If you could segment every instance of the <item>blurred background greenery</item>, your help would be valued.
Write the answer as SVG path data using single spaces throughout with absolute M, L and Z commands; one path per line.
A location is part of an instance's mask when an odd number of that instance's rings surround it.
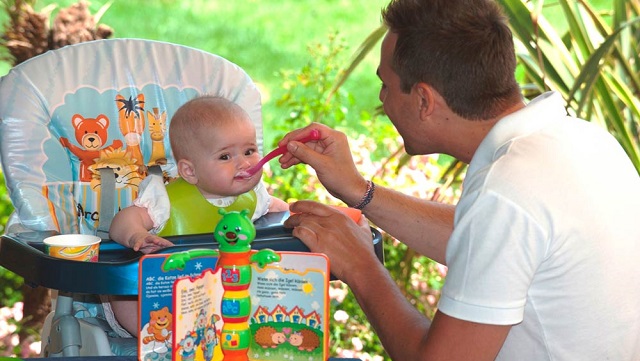
M 97 14 L 105 4 L 111 4 L 99 21 L 113 29 L 115 38 L 139 38 L 157 40 L 190 46 L 219 55 L 239 65 L 261 86 L 263 96 L 265 124 L 276 122 L 283 116 L 283 110 L 276 109 L 274 99 L 281 88 L 282 78 L 279 72 L 284 69 L 299 69 L 310 60 L 307 48 L 311 43 L 325 41 L 330 33 L 338 32 L 352 51 L 380 22 L 380 10 L 386 4 L 387 0 L 292 0 L 288 1 L 272 0 L 215 1 L 207 0 L 141 0 L 121 1 L 91 0 L 88 5 L 92 14 Z M 375 74 L 377 52 L 373 52 L 349 81 L 349 86 L 359 92 L 356 102 L 363 108 L 373 108 L 377 103 L 377 88 Z M 77 2 L 70 0 L 37 0 L 34 5 L 35 10 L 50 9 L 54 13 L 58 10 L 48 7 L 53 4 L 59 9 Z M 6 63 L 0 65 L 0 75 L 6 73 L 11 66 Z M 6 21 L 6 14 L 1 14 L 0 21 Z M 267 141 L 271 140 L 271 134 L 267 131 Z
M 202 0 L 110 1 L 94 0 L 88 4 L 92 14 L 101 15 L 100 22 L 114 29 L 114 37 L 152 39 L 187 45 L 217 54 L 239 65 L 260 85 L 264 103 L 265 148 L 269 149 L 288 130 L 316 121 L 344 130 L 349 135 L 355 160 L 364 176 L 412 195 L 452 203 L 457 201 L 466 166 L 446 156 L 439 155 L 407 157 L 402 142 L 388 120 L 380 111 L 378 98 L 379 82 L 375 75 L 380 38 L 385 32 L 380 27 L 380 10 L 389 0 L 254 0 L 232 1 Z M 529 98 L 548 90 L 561 91 L 570 112 L 602 125 L 618 138 L 640 172 L 638 152 L 640 65 L 638 57 L 640 0 L 558 0 L 548 1 L 500 0 L 511 20 L 518 50 L 519 67 L 517 75 L 525 97 Z M 388 235 L 384 235 L 387 268 L 409 301 L 430 318 L 435 312 L 440 289 L 446 277 L 446 268 L 408 249 Z M 331 355 L 369 360 L 388 360 L 387 356 L 347 286 L 335 281 L 332 285 Z M 308 168 L 301 166 L 294 173 L 271 166 L 263 176 L 274 195 L 287 200 L 312 199 L 327 203 L 338 203 L 322 188 Z M 0 268 L 0 308 L 21 301 L 20 278 Z M 36 11 L 51 11 L 52 15 L 76 1 L 38 0 L 33 4 Z M 0 218 L 1 225 L 11 210 L 4 187 L 0 187 Z M 21 346 L 3 346 L 0 341 L 0 354 L 22 354 Z M 0 63 L 0 76 L 8 71 L 11 63 Z M 9 17 L 0 12 L 0 21 L 5 25 Z M 5 6 L 14 1 L 2 0 Z

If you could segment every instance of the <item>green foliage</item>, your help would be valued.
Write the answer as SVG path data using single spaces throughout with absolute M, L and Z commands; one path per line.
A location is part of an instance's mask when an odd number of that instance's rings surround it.
M 0 233 L 4 232 L 4 228 L 7 222 L 9 217 L 14 210 L 13 206 L 9 197 L 8 191 L 6 187 L 4 187 L 5 181 L 4 175 L 0 171 L 0 184 L 4 186 L 0 186 Z
M 569 112 L 577 116 L 600 125 L 614 135 L 625 150 L 640 174 L 640 101 L 637 96 L 640 92 L 640 0 L 611 0 L 612 8 L 605 11 L 598 10 L 588 1 L 560 0 L 554 3 L 553 13 L 556 21 L 553 25 L 547 21 L 545 14 L 551 13 L 551 9 L 543 7 L 545 1 L 509 0 L 500 0 L 510 19 L 512 29 L 517 40 L 517 53 L 519 61 L 524 70 L 526 95 L 531 97 L 548 90 L 555 90 L 563 95 Z M 557 22 L 567 26 L 558 27 Z
M 276 140 L 271 146 L 275 147 L 278 140 L 291 130 L 302 127 L 314 121 L 321 122 L 330 126 L 339 128 L 345 125 L 350 115 L 349 111 L 353 106 L 352 96 L 344 89 L 338 89 L 329 97 L 334 81 L 339 74 L 342 54 L 346 47 L 336 32 L 329 35 L 327 44 L 311 44 L 308 48 L 310 61 L 298 71 L 284 70 L 280 72 L 284 81 L 282 87 L 283 93 L 276 102 L 278 109 L 283 109 L 282 123 L 273 123 L 272 130 Z M 278 197 L 286 200 L 309 199 L 330 202 L 326 193 L 319 182 L 310 176 L 308 168 L 299 164 L 294 171 L 273 167 L 272 173 L 265 174 L 264 181 L 272 187 L 272 192 Z M 370 330 L 367 320 L 352 296 L 341 302 L 332 302 L 330 314 L 333 314 L 340 308 L 349 315 L 349 322 L 345 323 L 331 322 L 332 354 L 344 349 L 351 349 L 351 339 L 358 336 L 367 339 L 374 337 Z M 372 340 L 369 344 L 379 346 L 379 342 Z M 379 349 L 376 353 L 383 352 Z
M 21 300 L 20 286 L 22 285 L 22 278 L 7 270 L 0 266 L 0 307 L 11 306 L 16 302 Z M 3 233 L 8 218 L 13 211 L 13 207 L 8 194 L 6 187 L 0 185 L 0 233 Z M 4 176 L 0 171 L 0 184 L 4 184 L 5 181 Z
M 21 287 L 23 283 L 23 279 L 12 272 L 9 271 L 2 267 L 0 267 L 0 308 L 5 307 L 9 307 L 22 300 Z
M 271 123 L 270 131 L 275 137 L 270 147 L 277 147 L 277 141 L 290 131 L 307 125 L 313 122 L 320 122 L 332 127 L 348 129 L 351 133 L 364 131 L 371 122 L 370 118 L 362 118 L 357 116 L 369 116 L 367 112 L 357 113 L 351 112 L 354 108 L 354 97 L 343 88 L 331 93 L 335 79 L 341 73 L 340 64 L 344 63 L 343 52 L 346 47 L 343 39 L 336 33 L 331 33 L 328 37 L 327 44 L 317 43 L 310 44 L 307 48 L 310 60 L 298 71 L 288 70 L 281 70 L 280 75 L 284 80 L 282 86 L 282 94 L 276 101 L 280 121 Z M 272 185 L 277 196 L 285 200 L 308 199 L 320 189 L 321 185 L 317 182 L 309 182 L 309 172 L 303 165 L 299 165 L 295 171 L 284 170 L 276 166 L 265 177 L 266 183 Z
M 16 306 L 16 303 L 22 301 L 22 297 L 21 288 L 23 284 L 23 278 L 0 266 L 0 309 L 5 307 L 5 311 Z M 13 211 L 13 207 L 9 198 L 6 187 L 0 185 L 0 233 L 4 233 L 4 228 L 9 216 Z M 3 332 L 9 332 L 0 328 L 0 356 L 5 355 L 14 355 L 19 354 L 19 346 L 13 347 L 2 341 Z M 15 328 L 15 332 L 19 332 L 22 328 L 22 322 L 18 321 L 11 317 L 3 319 L 4 316 L 0 315 L 0 324 L 6 321 L 6 327 Z M 3 175 L 0 171 L 0 184 L 4 185 L 5 180 Z
M 352 95 L 344 84 L 354 68 L 353 59 L 361 60 L 363 54 L 357 55 L 346 61 L 342 53 L 347 49 L 337 33 L 329 34 L 327 44 L 313 44 L 308 47 L 310 61 L 298 71 L 282 71 L 283 93 L 276 102 L 283 115 L 281 122 L 272 124 L 272 131 L 277 135 L 272 147 L 287 132 L 314 122 L 320 122 L 343 131 L 350 137 L 352 151 L 359 170 L 367 177 L 375 177 L 377 182 L 414 195 L 427 194 L 433 199 L 452 201 L 457 197 L 460 176 L 464 168 L 449 156 L 409 157 L 404 151 L 401 139 L 390 123 L 376 110 L 370 111 L 355 109 Z M 409 301 L 429 317 L 433 316 L 440 289 L 444 280 L 445 269 L 432 260 L 417 254 L 384 233 L 383 238 L 387 268 Z M 332 285 L 332 292 L 339 295 L 332 297 L 331 313 L 334 317 L 330 325 L 332 355 L 353 356 L 370 359 L 372 355 L 387 357 L 380 343 L 354 297 L 345 285 L 338 282 Z M 294 171 L 274 167 L 265 174 L 264 178 L 274 195 L 286 200 L 312 199 L 329 204 L 335 202 L 305 165 L 298 165 Z M 364 44 L 361 48 L 374 48 L 369 44 Z M 443 180 L 434 182 L 430 179 Z
M 345 115 L 340 108 L 336 108 L 334 103 L 325 103 L 322 96 L 331 83 L 330 76 L 337 71 L 336 58 L 343 47 L 337 35 L 332 35 L 329 40 L 331 45 L 313 44 L 308 47 L 311 60 L 297 73 L 291 70 L 281 70 L 280 75 L 284 80 L 282 87 L 284 93 L 276 102 L 276 106 L 285 110 L 286 114 L 280 116 L 281 121 L 272 123 L 270 131 L 275 136 L 273 144 L 268 145 L 268 148 L 275 148 L 279 139 L 291 130 L 304 126 L 319 118 L 330 114 L 340 120 L 344 120 Z M 272 173 L 265 175 L 265 182 L 275 187 L 273 190 L 278 197 L 286 200 L 305 199 L 320 186 L 318 183 L 310 184 L 305 181 L 308 177 L 308 171 L 300 164 L 295 171 L 285 171 L 278 167 L 274 167 Z M 318 69 L 324 69 L 320 73 Z

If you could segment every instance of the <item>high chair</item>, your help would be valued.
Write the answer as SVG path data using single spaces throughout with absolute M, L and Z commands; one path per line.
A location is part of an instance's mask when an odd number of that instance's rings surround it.
M 54 310 L 46 319 L 42 334 L 42 356 L 83 356 L 136 355 L 136 340 L 116 337 L 106 324 L 95 295 L 138 295 L 138 262 L 141 255 L 108 239 L 108 228 L 114 213 L 132 203 L 142 179 L 152 172 L 161 173 L 167 180 L 176 177 L 177 173 L 167 134 L 170 119 L 181 104 L 200 94 L 221 95 L 237 103 L 247 111 L 256 126 L 259 150 L 262 150 L 261 94 L 248 75 L 236 65 L 216 55 L 180 45 L 137 39 L 112 39 L 83 43 L 48 52 L 16 66 L 0 80 L 0 154 L 7 187 L 15 210 L 0 241 L 0 265 L 23 277 L 26 283 L 59 290 Z M 80 262 L 53 258 L 46 255 L 42 239 L 57 233 L 97 234 L 103 238 L 98 263 Z M 287 214 L 267 214 L 256 222 L 257 234 L 254 249 L 267 247 L 277 250 L 306 251 L 306 247 L 281 226 Z M 191 247 L 216 247 L 210 235 L 185 235 L 169 238 L 176 246 L 165 251 L 172 252 Z M 382 261 L 381 234 L 373 229 L 375 250 Z
M 16 210 L 7 227 L 7 233 L 25 235 L 24 231 L 37 231 L 31 235 L 37 238 L 46 234 L 42 232 L 98 234 L 107 239 L 110 220 L 118 210 L 128 206 L 136 196 L 139 183 L 152 169 L 159 169 L 167 179 L 177 175 L 170 147 L 167 130 L 170 119 L 179 106 L 195 96 L 206 93 L 225 97 L 241 105 L 249 114 L 256 126 L 260 150 L 262 145 L 261 98 L 256 86 L 242 69 L 221 57 L 189 47 L 154 41 L 131 39 L 114 39 L 83 43 L 48 52 L 15 67 L 0 81 L 0 142 L 3 170 L 10 195 Z M 68 288 L 80 278 L 90 278 L 98 273 L 87 267 L 87 273 L 77 273 L 72 268 L 67 275 L 55 259 L 43 264 L 30 264 L 28 272 L 34 267 L 54 267 L 46 271 L 71 280 L 51 280 L 61 291 L 56 301 L 55 310 L 46 320 L 43 332 L 43 355 L 54 356 L 60 354 L 109 355 L 113 345 L 104 329 L 104 322 L 98 318 L 100 304 L 73 301 L 88 290 Z M 97 293 L 109 294 L 108 285 L 93 287 Z M 134 289 L 111 289 L 119 294 L 136 294 Z M 17 266 L 40 261 L 26 257 Z M 108 257 L 109 247 L 118 249 L 109 243 L 101 253 Z M 3 241 L 0 252 L 6 255 L 7 241 Z M 35 280 L 44 281 L 40 275 L 35 275 Z

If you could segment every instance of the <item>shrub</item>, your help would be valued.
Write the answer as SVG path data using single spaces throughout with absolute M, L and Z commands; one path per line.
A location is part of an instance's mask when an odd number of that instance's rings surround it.
M 344 56 L 345 47 L 338 33 L 329 34 L 327 44 L 313 44 L 308 47 L 310 61 L 298 71 L 283 71 L 283 92 L 276 104 L 284 115 L 278 118 L 286 120 L 281 123 L 272 122 L 276 140 L 272 146 L 289 131 L 316 121 L 343 131 L 350 137 L 350 144 L 357 167 L 366 178 L 375 178 L 377 183 L 420 197 L 452 202 L 459 196 L 459 173 L 450 170 L 463 169 L 452 158 L 444 156 L 431 156 L 409 157 L 404 153 L 402 140 L 393 127 L 378 110 L 354 109 L 353 96 L 343 84 L 349 69 L 342 66 L 349 62 Z M 355 357 L 365 360 L 389 359 L 366 317 L 346 285 L 336 280 L 330 285 L 331 302 L 330 311 L 332 320 L 330 326 L 331 354 L 343 357 Z M 383 233 L 383 238 L 387 268 L 409 301 L 428 317 L 433 317 L 446 271 L 444 267 L 425 257 L 418 255 L 388 235 Z M 311 199 L 328 204 L 340 203 L 326 191 L 313 175 L 313 170 L 303 164 L 294 171 L 273 167 L 265 172 L 264 180 L 274 195 L 285 200 Z M 438 182 L 446 174 L 452 175 L 444 178 L 448 183 Z

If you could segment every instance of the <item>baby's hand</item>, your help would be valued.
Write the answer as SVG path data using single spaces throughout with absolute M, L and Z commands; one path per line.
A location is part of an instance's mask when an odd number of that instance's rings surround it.
M 130 240 L 130 244 L 131 248 L 135 251 L 140 251 L 146 254 L 151 253 L 156 251 L 173 245 L 173 243 L 165 239 L 158 236 L 147 233 L 136 233 Z

